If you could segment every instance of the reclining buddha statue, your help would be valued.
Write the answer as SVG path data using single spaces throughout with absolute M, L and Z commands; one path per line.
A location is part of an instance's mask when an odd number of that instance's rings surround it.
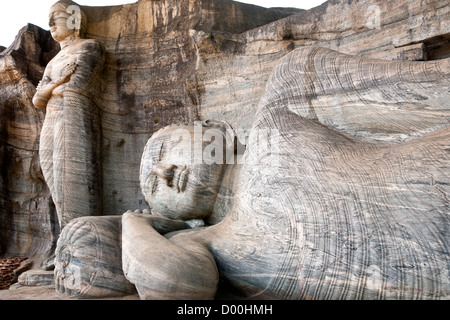
M 226 162 L 231 139 L 227 138 L 228 129 L 213 122 L 201 127 L 200 142 L 192 137 L 198 128 L 194 125 L 172 126 L 153 133 L 142 155 L 141 172 L 141 188 L 150 209 L 146 211 L 128 211 L 120 217 L 86 217 L 77 219 L 65 227 L 59 239 L 55 263 L 58 290 L 68 292 L 67 270 L 79 270 L 71 273 L 72 284 L 77 277 L 79 286 L 68 291 L 79 297 L 107 295 L 112 292 L 89 292 L 86 288 L 118 286 L 118 280 L 112 276 L 94 277 L 106 266 L 121 274 L 120 287 L 113 292 L 123 294 L 135 288 L 141 299 L 212 299 L 226 296 L 254 299 L 450 299 L 449 267 L 450 257 L 449 175 L 449 89 L 450 60 L 422 61 L 384 61 L 349 55 L 319 47 L 303 47 L 293 51 L 281 59 L 269 79 L 251 129 L 242 164 Z M 83 250 L 76 241 L 84 243 L 84 248 L 95 248 L 96 268 L 76 250 Z M 115 229 L 102 228 L 102 222 L 115 220 Z M 103 233 L 109 233 L 110 244 L 101 246 Z M 94 245 L 87 242 L 87 237 L 76 236 L 82 228 Z M 212 128 L 218 129 L 213 140 L 206 132 Z M 112 248 L 119 253 L 114 256 L 103 252 Z M 215 215 L 223 217 L 212 223 L 207 222 Z M 192 220 L 203 220 L 204 224 L 193 226 Z M 79 225 L 92 224 L 88 231 Z M 201 149 L 202 157 L 191 151 Z

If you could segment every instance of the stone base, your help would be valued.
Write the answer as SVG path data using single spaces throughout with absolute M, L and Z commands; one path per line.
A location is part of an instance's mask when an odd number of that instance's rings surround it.
M 23 286 L 45 286 L 54 285 L 54 271 L 38 270 L 30 270 L 21 274 L 18 279 L 18 283 Z

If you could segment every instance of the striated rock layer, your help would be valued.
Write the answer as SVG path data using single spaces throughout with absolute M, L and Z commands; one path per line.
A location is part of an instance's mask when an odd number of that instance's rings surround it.
M 88 17 L 88 37 L 102 41 L 106 48 L 105 86 L 102 93 L 102 162 L 104 214 L 121 214 L 127 210 L 146 207 L 137 182 L 140 154 L 152 133 L 167 125 L 209 119 L 229 121 L 244 143 L 269 76 L 279 59 L 297 47 L 316 44 L 350 54 L 371 54 L 381 52 L 390 59 L 407 58 L 419 60 L 425 57 L 442 58 L 450 53 L 445 50 L 437 51 L 436 46 L 442 49 L 450 31 L 446 21 L 450 13 L 448 3 L 439 0 L 419 1 L 398 1 L 393 4 L 375 2 L 376 10 L 369 11 L 375 4 L 371 1 L 331 1 L 311 10 L 298 12 L 294 14 L 227 1 L 171 1 L 141 1 L 134 4 L 101 8 L 83 7 Z M 400 54 L 396 52 L 417 43 L 424 45 L 411 51 L 415 54 Z
M 100 101 L 102 136 L 101 154 L 104 206 L 100 213 L 118 215 L 129 209 L 146 208 L 139 186 L 140 156 L 147 140 L 154 131 L 168 124 L 192 121 L 200 117 L 186 90 L 185 80 L 194 72 L 197 60 L 195 45 L 189 34 L 189 29 L 195 25 L 206 30 L 214 29 L 241 32 L 286 16 L 290 13 L 225 1 L 141 1 L 135 4 L 109 7 L 83 7 L 89 16 L 88 37 L 100 40 L 106 46 L 106 67 L 102 75 L 105 85 L 96 98 Z M 14 43 L 0 54 L 0 75 L 1 155 L 0 160 L 2 167 L 0 198 L 2 203 L 0 217 L 0 255 L 21 255 L 32 256 L 36 253 L 52 252 L 58 232 L 54 206 L 40 169 L 38 151 L 40 134 L 45 113 L 33 107 L 31 100 L 47 64 L 60 48 L 49 34 L 37 27 L 29 25 L 20 32 Z
M 248 295 L 294 299 L 449 299 L 450 283 L 447 275 L 450 261 L 449 242 L 449 182 L 447 173 L 449 165 L 448 151 L 449 131 L 449 92 L 438 88 L 449 87 L 450 59 L 427 62 L 407 62 L 372 60 L 343 54 L 319 47 L 298 49 L 282 59 L 272 74 L 261 102 L 251 134 L 245 164 L 241 172 L 240 196 L 236 208 L 223 224 L 209 232 L 222 235 L 213 250 L 224 278 Z M 269 130 L 274 134 L 279 133 L 276 151 L 258 135 L 258 130 Z M 379 128 L 376 134 L 366 134 L 373 125 Z M 335 95 L 339 103 L 339 111 L 332 100 Z M 345 121 L 353 122 L 350 133 Z M 382 127 L 389 122 L 392 127 Z
M 240 33 L 263 25 L 289 15 L 277 10 L 272 10 L 226 1 L 186 1 L 165 0 L 167 1 L 140 1 L 135 4 L 120 6 L 95 8 L 83 7 L 87 15 L 88 23 L 87 37 L 97 39 L 104 43 L 106 50 L 106 58 L 104 76 L 105 84 L 102 94 L 102 117 L 101 124 L 103 137 L 102 154 L 103 190 L 103 213 L 109 215 L 121 214 L 129 209 L 145 209 L 146 205 L 138 184 L 140 156 L 149 137 L 156 131 L 170 124 L 190 122 L 200 119 L 198 97 L 189 88 L 197 85 L 187 83 L 187 79 L 195 75 L 199 57 L 198 46 L 191 35 L 197 29 L 210 34 L 214 29 L 221 33 Z
M 46 64 L 59 50 L 48 33 L 33 25 L 28 25 L 20 31 L 14 43 L 0 54 L 0 162 L 2 170 L 0 177 L 0 255 L 7 257 L 14 256 L 33 256 L 38 253 L 44 256 L 50 254 L 56 244 L 57 226 L 54 207 L 49 191 L 45 183 L 40 169 L 38 149 L 41 129 L 44 117 L 44 113 L 34 108 L 32 101 L 36 86 L 41 78 Z
M 349 54 L 368 55 L 387 60 L 420 60 L 445 58 L 450 56 L 448 43 L 450 38 L 450 26 L 447 22 L 450 18 L 450 7 L 447 1 L 432 0 L 426 1 L 411 1 L 403 0 L 392 2 L 367 0 L 361 1 L 335 1 L 326 2 L 319 6 L 270 23 L 260 28 L 255 28 L 239 34 L 227 35 L 212 33 L 195 32 L 194 38 L 199 49 L 199 63 L 194 76 L 190 79 L 189 83 L 201 117 L 227 120 L 237 131 L 242 130 L 240 135 L 243 140 L 247 136 L 259 102 L 270 74 L 281 57 L 296 48 L 309 45 L 318 45 Z
M 351 54 L 365 55 L 384 59 L 421 60 L 446 58 L 450 53 L 448 42 L 450 31 L 449 19 L 450 7 L 446 0 L 354 1 L 331 1 L 307 11 L 267 9 L 226 0 L 167 0 L 159 1 L 141 0 L 133 4 L 107 7 L 82 7 L 88 16 L 87 37 L 98 40 L 105 46 L 105 67 L 102 77 L 105 84 L 97 95 L 101 112 L 102 215 L 121 215 L 127 210 L 147 207 L 139 186 L 139 171 L 141 155 L 148 138 L 156 131 L 170 124 L 209 119 L 229 121 L 243 142 L 247 138 L 269 76 L 281 58 L 296 48 L 314 44 Z M 50 252 L 58 233 L 53 204 L 48 189 L 43 181 L 38 161 L 39 136 L 44 114 L 31 106 L 31 99 L 45 66 L 58 50 L 49 34 L 29 25 L 12 46 L 0 53 L 0 126 L 1 130 L 0 159 L 2 166 L 0 197 L 0 233 L 1 255 L 32 255 L 37 252 Z M 383 109 L 390 98 L 385 95 L 373 116 L 379 119 L 360 131 L 353 123 L 358 117 L 349 110 L 338 107 L 347 98 L 342 95 L 333 100 L 323 97 L 313 101 L 314 107 L 306 107 L 304 101 L 297 113 L 316 119 L 327 116 L 326 124 L 352 135 L 381 139 L 404 139 L 406 129 L 396 125 L 394 136 L 385 134 L 391 129 L 383 127 Z M 431 128 L 420 121 L 421 113 L 410 119 L 419 134 Z M 421 98 L 410 92 L 402 94 L 402 101 Z M 332 102 L 333 108 L 324 110 L 319 106 Z M 427 114 L 432 118 L 440 115 Z
M 233 206 L 221 223 L 205 228 L 161 236 L 152 226 L 151 217 L 140 214 L 124 213 L 122 220 L 122 259 L 125 276 L 135 284 L 141 299 L 210 299 L 223 289 L 226 297 L 232 291 L 238 298 L 261 299 L 450 299 L 449 203 L 450 183 L 448 175 L 450 122 L 448 104 L 450 92 L 441 89 L 449 87 L 450 59 L 431 61 L 385 61 L 344 54 L 325 48 L 313 46 L 297 49 L 282 58 L 272 73 L 261 101 L 250 134 L 244 162 L 240 172 Z M 142 188 L 150 202 L 162 201 L 159 213 L 171 218 L 178 201 L 163 201 L 179 193 L 161 186 L 161 180 L 149 181 Z M 170 166 L 174 161 L 166 156 L 159 134 L 155 134 L 148 142 L 155 147 L 146 149 L 147 170 Z M 199 178 L 201 187 L 208 180 Z M 203 165 L 206 177 L 209 166 Z M 164 147 L 171 143 L 168 139 L 163 142 Z M 178 209 L 180 219 L 185 213 Z M 179 156 L 178 163 L 186 159 Z

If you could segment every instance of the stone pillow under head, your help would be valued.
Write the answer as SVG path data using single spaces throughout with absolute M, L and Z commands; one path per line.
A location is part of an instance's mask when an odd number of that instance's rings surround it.
M 73 220 L 63 229 L 59 238 L 55 255 L 55 283 L 56 289 L 61 295 L 80 298 L 111 297 L 128 295 L 136 293 L 134 285 L 125 278 L 122 270 L 121 247 L 121 216 L 105 216 L 101 217 L 84 217 Z

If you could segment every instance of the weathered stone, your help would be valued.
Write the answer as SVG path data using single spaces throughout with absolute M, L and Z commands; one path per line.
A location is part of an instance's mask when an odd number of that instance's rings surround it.
M 439 168 L 449 166 L 442 162 L 442 138 L 448 125 L 448 82 L 439 78 L 440 72 L 448 78 L 448 60 L 432 62 L 386 62 L 343 55 L 328 51 L 297 50 L 306 57 L 285 56 L 296 48 L 317 45 L 344 53 L 384 59 L 421 60 L 442 59 L 449 56 L 449 4 L 442 0 L 401 0 L 396 2 L 350 1 L 330 1 L 309 11 L 273 10 L 226 1 L 159 1 L 141 0 L 133 4 L 109 7 L 81 7 L 87 16 L 86 37 L 105 48 L 101 87 L 95 89 L 101 130 L 100 151 L 95 158 L 100 162 L 100 192 L 95 192 L 98 215 L 122 215 L 126 210 L 148 207 L 139 185 L 140 159 L 149 137 L 165 126 L 207 119 L 227 121 L 235 130 L 242 143 L 251 145 L 245 156 L 270 160 L 275 154 L 265 154 L 264 136 L 258 136 L 257 129 L 272 130 L 281 124 L 283 155 L 287 157 L 280 167 L 247 166 L 241 175 L 236 165 L 225 171 L 230 183 L 218 191 L 226 196 L 215 202 L 212 215 L 205 219 L 206 225 L 215 225 L 200 232 L 185 231 L 166 236 L 172 243 L 188 250 L 193 238 L 202 261 L 208 264 L 204 277 L 216 277 L 208 260 L 213 255 L 222 280 L 249 296 L 266 286 L 267 297 L 299 298 L 365 298 L 382 297 L 446 298 L 448 283 L 437 274 L 448 261 L 437 238 L 443 231 L 436 226 L 436 214 L 446 205 L 437 193 L 447 188 Z M 49 33 L 31 32 L 36 42 L 27 42 L 25 33 L 9 48 L 0 54 L 1 156 L 1 249 L 6 252 L 48 256 L 59 233 L 58 223 L 48 189 L 43 182 L 37 155 L 38 139 L 44 114 L 32 108 L 31 100 L 44 68 L 54 51 L 50 50 Z M 414 207 L 430 212 L 423 222 L 408 214 Z M 128 212 L 128 236 L 132 234 L 135 216 Z M 423 260 L 428 247 L 434 247 L 432 263 Z M 169 297 L 188 297 L 181 292 L 167 290 Z M 207 238 L 209 253 L 198 247 Z M 295 260 L 300 250 L 304 263 L 300 267 Z M 198 294 L 210 298 L 213 291 L 199 290 Z M 141 258 L 133 255 L 127 261 L 137 264 Z M 17 118 L 28 127 L 17 130 Z M 383 206 L 396 212 L 387 218 Z M 286 102 L 286 106 L 278 106 L 277 97 Z M 278 182 L 269 175 L 287 178 Z M 93 213 L 80 207 L 81 215 Z M 163 245 L 158 233 L 149 231 Z M 177 248 L 181 260 L 187 256 Z M 140 287 L 149 288 L 145 278 Z M 416 288 L 410 280 L 423 284 Z M 95 152 L 96 147 L 80 149 Z M 420 176 L 418 167 L 427 172 Z M 247 226 L 237 232 L 239 224 Z M 425 195 L 421 200 L 414 192 Z M 182 279 L 184 285 L 193 279 Z M 94 268 L 86 261 L 87 270 Z M 141 269 L 141 274 L 154 271 Z
M 395 49 L 378 52 L 369 53 L 364 55 L 363 56 L 375 59 L 390 60 L 401 60 L 420 61 L 424 61 L 428 60 L 427 57 L 427 52 L 425 44 L 421 43 L 419 44 L 411 45 L 399 48 L 395 48 Z
M 49 301 L 51 300 L 55 300 L 59 301 L 64 300 L 76 300 L 76 298 L 70 299 L 66 297 L 62 297 L 54 290 L 54 285 L 33 287 L 26 286 L 22 286 L 17 283 L 12 285 L 9 290 L 0 290 L 0 300 L 38 300 L 36 301 L 45 300 Z M 123 297 L 110 297 L 106 300 L 139 300 L 139 296 L 136 294 L 132 295 Z
M 231 286 L 240 298 L 315 299 L 449 299 L 450 283 L 447 276 L 450 259 L 449 242 L 448 188 L 450 184 L 446 172 L 450 165 L 448 155 L 450 92 L 438 89 L 449 85 L 450 59 L 429 62 L 387 61 L 351 56 L 320 47 L 304 47 L 296 50 L 281 59 L 269 80 L 250 134 L 244 163 L 239 175 L 234 204 L 223 222 L 207 228 L 161 236 L 145 216 L 126 213 L 123 217 L 123 269 L 128 279 L 135 284 L 142 299 L 212 299 L 219 292 L 218 279 Z M 164 184 L 164 177 L 157 175 L 156 182 L 151 179 L 143 180 L 143 191 L 151 206 L 158 208 L 159 214 L 182 219 L 185 214 L 170 197 L 182 197 L 182 191 Z M 150 162 L 147 171 L 161 167 L 170 168 L 191 159 L 184 154 L 177 158 L 171 157 L 170 134 L 162 142 L 158 133 L 148 142 L 156 148 L 146 148 L 144 159 Z M 194 193 L 203 194 L 202 186 L 214 180 L 214 171 L 203 162 L 204 176 L 196 181 L 194 176 L 188 198 L 195 200 Z M 191 165 L 194 172 L 200 169 Z
M 45 180 L 50 190 L 57 211 L 59 224 L 61 229 L 74 218 L 85 216 L 93 216 L 102 214 L 102 204 L 100 139 L 101 135 L 100 122 L 100 109 L 96 102 L 99 97 L 102 84 L 101 75 L 104 63 L 104 47 L 99 41 L 84 39 L 86 21 L 82 20 L 79 29 L 67 27 L 70 15 L 67 10 L 76 3 L 66 0 L 57 2 L 51 9 L 49 23 L 52 35 L 60 44 L 62 49 L 48 64 L 33 98 L 33 103 L 36 108 L 46 110 L 45 119 L 41 130 L 39 151 L 40 163 Z M 80 13 L 79 19 L 83 19 L 84 15 Z
M 153 133 L 166 126 L 191 122 L 199 120 L 199 106 L 194 100 L 198 98 L 187 88 L 196 85 L 187 83 L 187 79 L 195 75 L 199 57 L 199 48 L 191 36 L 191 30 L 197 30 L 206 33 L 210 39 L 208 43 L 214 44 L 214 39 L 225 38 L 222 34 L 237 34 L 266 24 L 289 15 L 290 13 L 253 6 L 231 1 L 218 1 L 212 0 L 200 1 L 176 0 L 154 1 L 142 0 L 134 4 L 109 7 L 80 7 L 86 12 L 88 23 L 87 38 L 101 40 L 106 49 L 106 57 L 104 74 L 105 86 L 99 103 L 102 111 L 101 125 L 102 131 L 102 163 L 103 213 L 107 215 L 120 215 L 130 209 L 144 209 L 148 208 L 140 190 L 139 181 L 140 156 L 148 139 Z M 222 47 L 226 50 L 238 43 L 227 38 Z
M 97 297 L 113 297 L 135 293 L 134 285 L 124 278 L 121 266 L 121 231 L 120 216 L 109 216 L 107 217 L 84 217 L 72 220 L 63 230 L 58 240 L 58 244 L 55 254 L 55 268 L 54 273 L 56 289 L 61 296 L 74 297 L 83 299 Z
M 444 21 L 449 21 L 450 7 L 447 1 L 438 0 L 422 1 L 403 0 L 392 2 L 375 2 L 371 0 L 355 1 L 334 0 L 326 2 L 310 10 L 303 11 L 236 35 L 215 37 L 215 43 L 211 43 L 208 32 L 196 29 L 194 38 L 199 51 L 199 59 L 195 73 L 188 81 L 188 88 L 201 119 L 226 120 L 236 131 L 243 143 L 246 140 L 260 100 L 270 74 L 281 57 L 296 48 L 311 45 L 320 45 L 343 53 L 360 55 L 394 50 L 398 48 L 421 43 L 425 45 L 427 59 L 438 59 L 447 57 L 450 53 L 449 41 L 450 25 Z M 233 47 L 222 45 L 232 40 Z M 392 55 L 387 55 L 388 60 L 392 60 Z
M 64 228 L 59 238 L 55 256 L 55 273 L 56 289 L 62 297 L 71 298 L 99 298 L 125 296 L 136 293 L 135 286 L 126 279 L 122 271 L 121 216 L 104 216 L 102 217 L 86 217 L 75 219 Z M 157 232 L 164 234 L 174 231 L 191 228 L 188 224 L 182 221 L 174 221 L 152 215 L 152 223 Z M 146 217 L 149 213 L 140 211 L 135 213 Z
M 208 121 L 204 123 L 198 122 L 193 126 L 189 125 L 170 126 L 160 130 L 152 136 L 153 138 L 146 146 L 142 156 L 140 174 L 140 185 L 146 201 L 152 209 L 152 215 L 163 211 L 165 217 L 184 220 L 205 219 L 216 215 L 216 223 L 223 219 L 223 214 L 233 203 L 228 203 L 227 199 L 233 199 L 234 180 L 230 180 L 230 171 L 235 174 L 234 167 L 235 145 L 233 129 L 225 122 L 212 122 Z M 203 185 L 203 193 L 195 192 L 199 182 Z M 169 208 L 171 203 L 177 203 L 177 207 L 173 212 Z M 233 159 L 233 164 L 223 166 L 229 159 Z M 166 189 L 176 188 L 177 193 L 173 194 Z M 216 202 L 222 202 L 220 208 L 216 210 Z M 209 163 L 208 170 L 204 170 L 204 163 Z M 159 152 L 160 158 L 153 157 Z
M 30 270 L 23 273 L 18 277 L 18 282 L 20 285 L 27 286 L 43 286 L 54 285 L 54 275 L 53 271 L 48 271 L 36 269 L 34 270 Z
M 45 66 L 53 55 L 59 50 L 47 32 L 33 25 L 28 25 L 20 31 L 14 43 L 0 54 L 0 163 L 2 170 L 0 177 L 0 256 L 34 256 L 38 259 L 44 259 L 53 253 L 58 231 L 56 215 L 50 194 L 41 173 L 38 153 L 40 133 L 44 116 L 43 112 L 35 109 L 32 104 L 32 98 L 35 92 L 35 87 L 41 78 Z
M 161 235 L 153 225 L 152 220 L 153 216 L 127 212 L 122 216 L 123 232 L 123 269 L 126 277 L 135 285 L 141 299 L 194 299 L 198 300 L 214 298 L 219 281 L 219 273 L 213 262 L 214 258 L 208 250 L 198 242 L 188 240 L 180 246 Z M 161 272 L 161 265 L 166 265 L 165 270 Z M 183 248 L 189 248 L 188 252 Z
M 198 2 L 193 3 L 173 1 L 167 4 L 142 0 L 139 4 L 101 8 L 84 7 L 88 17 L 88 37 L 99 39 L 106 47 L 106 67 L 102 76 L 106 84 L 96 98 L 102 113 L 101 125 L 102 129 L 101 163 L 102 189 L 100 193 L 102 205 L 99 214 L 120 214 L 131 208 L 147 208 L 139 187 L 139 159 L 146 142 L 153 132 L 166 125 L 199 119 L 185 90 L 185 80 L 195 68 L 196 59 L 196 49 L 189 35 L 189 26 L 196 25 L 206 31 L 239 32 L 262 25 L 287 15 L 287 13 L 226 1 L 204 1 L 202 5 Z M 2 68 L 1 95 L 3 139 L 2 144 L 2 191 L 1 201 L 3 201 L 1 247 L 4 255 L 31 254 L 52 250 L 60 229 L 50 194 L 42 175 L 38 156 L 39 140 L 45 113 L 32 107 L 31 99 L 48 63 L 59 52 L 59 47 L 49 33 L 30 25 L 21 31 L 14 44 L 1 54 Z M 170 8 L 178 6 L 191 9 L 172 11 L 173 17 L 165 20 Z M 134 14 L 141 16 L 138 20 L 128 18 Z M 18 121 L 22 124 L 19 131 L 15 125 Z M 30 171 L 31 179 L 22 173 Z M 28 212 L 33 216 L 31 220 L 26 218 Z M 18 198 L 19 193 L 24 193 L 24 199 Z M 78 209 L 89 215 L 87 210 Z M 27 222 L 32 221 L 31 229 Z M 258 17 L 249 19 L 253 14 Z

